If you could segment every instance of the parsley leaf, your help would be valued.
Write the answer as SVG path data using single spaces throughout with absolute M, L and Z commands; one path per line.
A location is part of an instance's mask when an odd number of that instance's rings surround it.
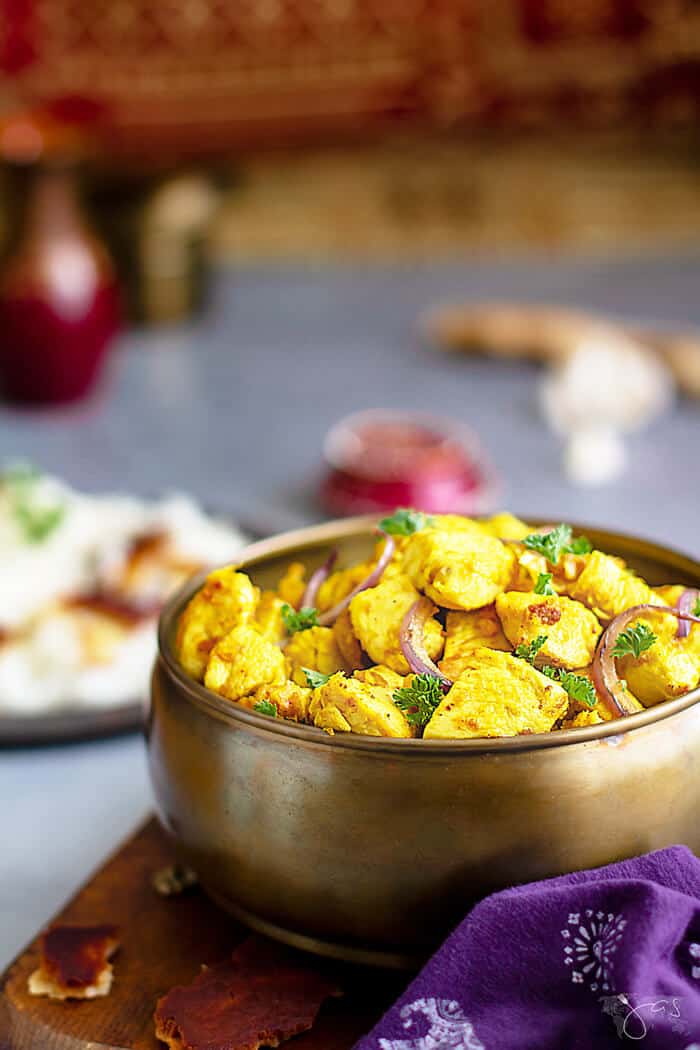
M 32 507 L 28 504 L 17 502 L 14 508 L 14 515 L 21 527 L 25 537 L 31 543 L 40 543 L 62 522 L 65 512 L 64 507 L 59 505 L 47 508 Z
M 397 707 L 404 712 L 410 726 L 425 726 L 430 720 L 434 712 L 444 697 L 441 681 L 433 675 L 427 674 L 414 675 L 410 687 L 395 689 L 392 698 Z
M 547 635 L 539 635 L 531 643 L 522 643 L 517 646 L 514 652 L 515 656 L 524 660 L 533 665 L 539 651 L 547 640 Z
M 692 611 L 692 615 L 700 617 L 700 596 L 696 600 L 696 601 Z
M 561 523 L 547 533 L 533 533 L 524 538 L 523 542 L 526 547 L 543 555 L 551 564 L 556 565 L 563 553 L 584 554 L 588 553 L 593 549 L 589 540 L 582 536 L 572 540 L 572 530 L 570 525 Z
M 540 573 L 534 588 L 534 593 L 547 596 L 554 595 L 555 591 L 551 585 L 552 575 L 551 573 Z
M 41 478 L 41 472 L 33 465 L 20 463 L 9 468 L 2 474 L 1 481 L 8 491 L 11 512 L 28 543 L 39 543 L 46 539 L 62 521 L 65 515 L 65 508 L 61 502 L 46 504 L 41 502 L 41 497 L 37 500 L 36 482 Z
M 254 710 L 259 713 L 271 717 L 276 718 L 278 713 L 276 705 L 272 701 L 266 700 L 261 700 L 254 704 Z
M 400 508 L 395 511 L 393 515 L 385 518 L 379 523 L 380 530 L 393 535 L 409 536 L 421 530 L 434 524 L 434 519 L 421 512 L 408 508 Z
M 286 602 L 281 609 L 281 615 L 285 626 L 289 634 L 293 634 L 310 628 L 318 625 L 318 614 L 316 609 L 312 607 L 304 607 L 299 610 L 295 610 Z
M 309 668 L 303 667 L 301 669 L 306 677 L 307 685 L 312 689 L 317 688 L 327 683 L 331 676 Z
M 589 708 L 593 708 L 597 702 L 597 694 L 593 683 L 584 676 L 577 675 L 569 671 L 549 665 L 545 665 L 540 669 L 543 674 L 559 683 L 571 698 L 583 704 Z
M 612 657 L 622 657 L 626 655 L 632 655 L 637 659 L 645 651 L 652 647 L 658 638 L 647 624 L 638 623 L 619 634 L 612 652 Z

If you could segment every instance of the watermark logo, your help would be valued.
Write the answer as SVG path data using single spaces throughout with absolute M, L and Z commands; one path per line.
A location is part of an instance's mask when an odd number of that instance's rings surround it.
M 682 997 L 653 997 L 623 992 L 600 998 L 603 1013 L 610 1016 L 615 1026 L 616 1032 L 619 1038 L 642 1042 L 663 1016 L 665 1026 L 679 1035 L 686 1036 L 690 1034 L 689 1027 L 682 1015 Z

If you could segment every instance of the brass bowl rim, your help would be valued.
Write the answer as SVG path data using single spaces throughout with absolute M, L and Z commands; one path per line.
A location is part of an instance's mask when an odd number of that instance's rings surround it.
M 510 737 L 439 740 L 385 738 L 352 733 L 331 735 L 318 728 L 259 714 L 225 699 L 187 676 L 177 660 L 170 644 L 174 619 L 211 570 L 207 570 L 183 584 L 171 597 L 160 615 L 158 627 L 159 658 L 167 673 L 188 699 L 209 715 L 232 726 L 238 725 L 272 736 L 302 741 L 307 745 L 357 750 L 380 755 L 390 753 L 395 757 L 479 755 L 488 753 L 525 752 L 606 740 L 612 745 L 627 734 L 673 716 L 700 702 L 700 686 L 678 699 L 662 702 L 641 712 L 597 725 L 546 733 Z M 380 515 L 363 515 L 328 522 L 282 533 L 253 543 L 242 550 L 236 564 L 242 568 L 250 567 L 271 557 L 293 552 L 301 546 L 313 546 L 329 541 L 360 535 L 377 527 Z M 650 556 L 665 559 L 670 555 L 693 573 L 700 576 L 700 562 L 670 547 L 626 533 L 574 523 L 575 532 L 602 531 L 609 537 L 633 543 Z M 524 520 L 543 525 L 545 519 L 526 516 Z

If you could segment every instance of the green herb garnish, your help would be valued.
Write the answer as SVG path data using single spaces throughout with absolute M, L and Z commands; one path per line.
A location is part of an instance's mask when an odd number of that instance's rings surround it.
M 379 528 L 386 533 L 393 535 L 409 536 L 421 530 L 434 524 L 434 519 L 421 512 L 408 508 L 400 508 L 395 511 L 393 515 L 385 518 L 379 523 Z
M 563 553 L 583 554 L 590 553 L 592 546 L 589 540 L 583 536 L 572 539 L 572 527 L 563 523 L 561 523 L 547 533 L 534 533 L 527 536 L 523 541 L 525 546 L 543 555 L 552 565 L 556 565 Z
M 612 652 L 612 656 L 617 658 L 629 655 L 639 658 L 642 653 L 652 647 L 657 640 L 657 636 L 645 623 L 638 623 L 619 634 Z
M 589 679 L 566 670 L 554 667 L 550 665 L 546 665 L 541 668 L 541 673 L 558 682 L 572 699 L 577 701 L 589 708 L 593 708 L 597 702 L 597 695 L 594 685 Z
M 539 651 L 547 640 L 547 636 L 543 635 L 539 635 L 534 640 L 529 643 L 521 643 L 515 648 L 514 655 L 519 658 L 523 659 L 533 665 Z
M 332 676 L 309 668 L 303 667 L 301 669 L 306 677 L 307 683 L 310 688 L 314 689 L 326 684 L 331 677 Z
M 257 712 L 264 715 L 275 718 L 277 717 L 278 713 L 276 705 L 272 702 L 268 700 L 262 700 L 255 703 L 253 709 Z
M 37 499 L 36 483 L 41 477 L 40 471 L 31 464 L 17 464 L 7 469 L 2 475 L 1 482 L 7 489 L 12 515 L 20 528 L 26 541 L 30 543 L 39 543 L 46 539 L 62 521 L 65 515 L 65 508 L 63 504 L 42 505 Z
M 410 726 L 425 726 L 430 720 L 434 712 L 444 697 L 441 681 L 433 675 L 427 673 L 414 676 L 410 687 L 395 690 L 392 697 L 397 707 L 404 712 Z
M 14 515 L 20 526 L 26 539 L 31 543 L 39 543 L 46 539 L 62 521 L 65 514 L 64 506 L 57 506 L 50 508 L 40 508 L 21 503 L 17 503 L 14 508 Z
M 287 602 L 281 607 L 281 616 L 288 633 L 292 634 L 306 630 L 313 627 L 318 626 L 318 613 L 316 609 L 312 607 L 304 607 L 297 611 L 291 607 Z
M 696 600 L 696 601 L 692 611 L 692 615 L 700 617 L 700 596 Z
M 550 573 L 540 573 L 534 588 L 534 593 L 541 595 L 551 596 L 556 594 L 551 584 L 552 574 Z

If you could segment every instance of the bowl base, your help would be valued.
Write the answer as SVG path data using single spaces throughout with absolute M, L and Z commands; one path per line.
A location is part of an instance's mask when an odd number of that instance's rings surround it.
M 219 894 L 200 883 L 207 894 L 217 905 L 254 931 L 295 948 L 318 955 L 353 964 L 393 970 L 418 971 L 430 955 L 430 950 L 426 948 L 425 952 L 411 952 L 374 949 L 365 946 L 325 940 L 301 934 L 263 919 L 227 898 Z

